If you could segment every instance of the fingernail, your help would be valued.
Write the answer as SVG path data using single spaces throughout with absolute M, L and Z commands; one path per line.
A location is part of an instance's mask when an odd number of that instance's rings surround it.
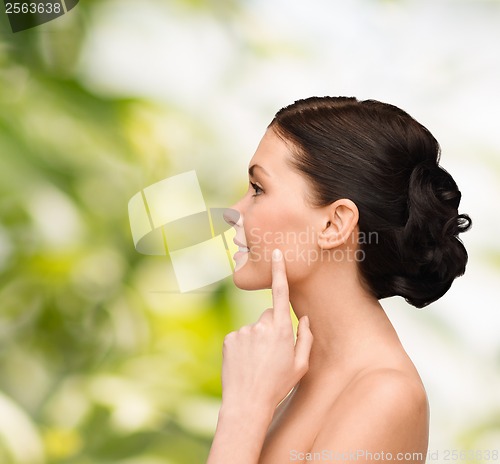
M 310 323 L 309 318 L 308 316 L 304 316 L 304 321 L 306 326 L 309 327 L 310 327 Z
M 282 255 L 281 251 L 278 249 L 274 249 L 272 255 L 273 259 L 276 261 L 281 259 Z

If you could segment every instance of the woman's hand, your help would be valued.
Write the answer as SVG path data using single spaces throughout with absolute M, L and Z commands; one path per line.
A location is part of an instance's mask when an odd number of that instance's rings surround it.
M 297 341 L 294 346 L 294 336 L 290 312 L 288 286 L 285 264 L 281 251 L 276 249 L 273 253 L 272 266 L 272 289 L 273 307 L 264 311 L 257 322 L 230 333 L 225 338 L 223 348 L 222 387 L 222 407 L 243 406 L 269 408 L 273 410 L 277 405 L 290 391 L 308 370 L 309 356 L 313 339 L 307 316 L 303 316 L 299 321 Z

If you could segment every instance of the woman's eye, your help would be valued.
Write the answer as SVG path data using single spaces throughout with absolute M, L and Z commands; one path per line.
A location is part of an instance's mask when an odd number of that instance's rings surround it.
M 255 193 L 252 195 L 253 197 L 258 196 L 263 192 L 262 188 L 256 184 L 252 182 L 250 182 L 251 187 L 254 189 Z

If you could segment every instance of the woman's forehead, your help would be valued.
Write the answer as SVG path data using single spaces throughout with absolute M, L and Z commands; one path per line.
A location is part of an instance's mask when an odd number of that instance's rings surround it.
M 261 140 L 249 164 L 249 174 L 260 172 L 266 173 L 271 176 L 272 172 L 277 172 L 291 169 L 286 161 L 291 155 L 289 149 L 282 139 L 272 130 L 268 129 Z

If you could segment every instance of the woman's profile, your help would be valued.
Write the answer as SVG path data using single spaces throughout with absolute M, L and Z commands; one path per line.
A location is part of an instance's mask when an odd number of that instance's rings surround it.
M 457 235 L 470 227 L 470 217 L 458 212 L 461 195 L 453 178 L 439 165 L 440 147 L 430 132 L 401 109 L 375 100 L 362 101 L 345 97 L 315 97 L 299 101 L 280 110 L 269 126 L 249 164 L 249 190 L 224 216 L 236 230 L 235 243 L 239 246 L 233 278 L 237 287 L 248 290 L 272 288 L 273 307 L 263 312 L 257 322 L 226 335 L 223 348 L 222 401 L 217 428 L 208 460 L 208 464 L 279 464 L 293 462 L 349 462 L 366 463 L 376 461 L 425 462 L 428 442 L 429 411 L 426 393 L 418 373 L 401 344 L 379 300 L 397 294 L 419 309 L 443 297 L 456 277 L 464 273 L 468 255 Z M 290 304 L 299 321 L 296 343 L 290 313 Z

